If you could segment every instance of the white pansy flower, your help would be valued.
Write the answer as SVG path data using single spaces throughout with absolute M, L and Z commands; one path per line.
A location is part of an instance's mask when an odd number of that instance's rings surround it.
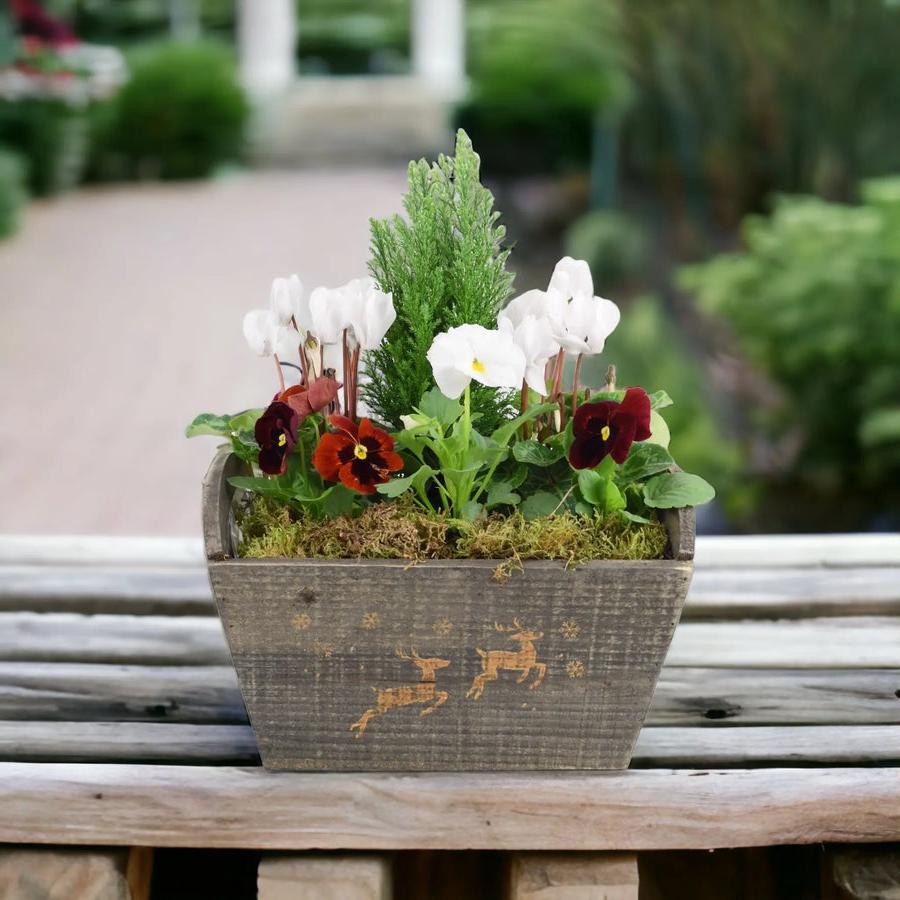
M 367 277 L 353 280 L 343 287 L 346 316 L 356 341 L 363 350 L 375 349 L 382 341 L 386 333 L 395 320 L 396 314 L 391 294 L 378 290 L 373 278 Z
M 270 295 L 270 308 L 277 317 L 280 324 L 287 325 L 294 319 L 299 327 L 304 330 L 308 330 L 310 326 L 309 303 L 305 296 L 302 283 L 298 276 L 295 274 L 288 277 L 278 277 L 273 280 Z
M 260 356 L 278 355 L 282 359 L 293 355 L 299 349 L 300 335 L 293 327 L 281 325 L 276 314 L 271 310 L 254 310 L 247 313 L 243 320 L 243 334 L 252 351 Z
M 518 388 L 523 381 L 526 365 L 525 355 L 507 331 L 489 330 L 479 325 L 465 324 L 451 329 L 436 336 L 427 354 L 437 384 L 442 393 L 450 399 L 458 398 L 473 379 L 488 386 L 497 387 Z
M 499 321 L 499 329 L 512 337 L 515 344 L 523 353 L 526 363 L 524 379 L 530 388 L 542 396 L 547 393 L 545 377 L 545 367 L 550 358 L 558 353 L 560 346 L 554 335 L 548 319 L 527 314 L 520 321 L 518 325 L 514 325 L 511 318 L 501 317 Z

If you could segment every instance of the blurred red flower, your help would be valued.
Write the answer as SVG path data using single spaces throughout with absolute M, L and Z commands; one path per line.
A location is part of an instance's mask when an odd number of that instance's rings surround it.
M 352 490 L 365 494 L 375 494 L 376 485 L 388 482 L 391 472 L 403 469 L 403 460 L 394 450 L 394 440 L 388 433 L 373 426 L 368 418 L 363 418 L 358 426 L 351 420 L 343 416 L 336 415 L 329 417 L 329 423 L 337 430 L 323 434 L 312 457 L 313 465 L 326 481 L 339 481 Z

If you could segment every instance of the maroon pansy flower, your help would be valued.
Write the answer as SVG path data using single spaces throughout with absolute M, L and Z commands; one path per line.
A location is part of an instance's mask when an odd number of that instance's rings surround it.
M 276 399 L 263 413 L 257 421 L 255 427 L 255 437 L 260 449 L 258 460 L 260 468 L 268 475 L 283 475 L 287 468 L 288 457 L 296 442 L 296 432 L 299 418 L 296 411 L 286 403 Z
M 378 484 L 386 483 L 390 477 L 390 473 L 403 468 L 402 458 L 394 450 L 394 440 L 388 433 L 373 426 L 368 418 L 363 418 L 358 426 L 351 420 L 343 416 L 334 415 L 329 418 L 329 423 L 337 430 L 323 434 L 312 457 L 312 463 L 325 481 L 339 481 L 352 490 L 365 494 L 374 494 Z
M 642 441 L 650 437 L 650 399 L 642 388 L 627 388 L 622 402 L 607 400 L 584 404 L 578 407 L 573 420 L 574 441 L 569 451 L 569 461 L 574 469 L 593 469 L 609 454 L 616 463 L 624 462 L 634 441 Z

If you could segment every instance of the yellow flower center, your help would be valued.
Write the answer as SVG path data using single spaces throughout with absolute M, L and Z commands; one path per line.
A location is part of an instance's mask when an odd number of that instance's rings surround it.
M 478 358 L 474 358 L 472 362 L 472 370 L 479 374 L 483 374 L 486 370 L 486 366 Z
M 610 434 L 610 428 L 608 425 L 604 425 L 601 429 L 600 434 L 603 441 L 608 441 Z
M 278 442 L 278 447 L 282 447 L 286 445 L 287 441 L 286 435 L 282 433 L 279 435 Z
M 354 451 L 354 455 L 357 459 L 361 460 L 365 460 L 367 457 L 368 451 L 365 445 L 360 444 L 356 444 Z

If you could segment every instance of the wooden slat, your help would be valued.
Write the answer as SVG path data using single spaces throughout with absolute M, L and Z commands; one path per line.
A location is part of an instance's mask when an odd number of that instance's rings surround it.
M 677 628 L 666 662 L 667 666 L 844 668 L 861 667 L 900 667 L 900 617 L 841 617 L 771 622 L 747 621 L 716 623 L 685 623 Z
M 133 721 L 220 724 L 244 723 L 246 718 L 233 667 L 128 666 L 99 664 L 0 662 L 0 719 L 63 721 Z M 772 670 L 692 668 L 664 667 L 646 723 L 653 725 L 688 726 L 695 725 L 900 724 L 900 670 Z
M 782 727 L 674 728 L 645 727 L 640 736 L 633 759 L 632 766 L 651 767 L 661 766 L 674 767 L 745 766 L 752 764 L 795 764 L 855 765 L 900 762 L 900 726 L 788 726 Z
M 0 612 L 66 612 L 94 614 L 165 615 L 215 615 L 215 609 L 205 567 L 113 567 L 60 565 L 56 566 L 39 565 L 19 566 L 0 566 Z
M 115 616 L 111 615 L 87 616 L 61 613 L 45 614 L 19 613 L 0 613 L 0 660 L 95 662 L 138 662 L 149 665 L 215 665 L 228 663 L 230 659 L 218 619 L 210 617 Z
M 69 663 L 0 662 L 0 719 L 12 720 L 83 721 L 134 721 L 215 724 L 242 724 L 247 721 L 233 666 L 139 666 Z
M 772 727 L 690 728 L 644 727 L 634 753 L 632 767 L 679 767 L 692 768 L 783 764 L 856 765 L 900 762 L 900 726 L 781 726 Z M 152 762 L 198 765 L 256 765 L 259 761 L 256 740 L 249 725 L 206 725 L 128 722 L 0 722 L 0 760 L 43 762 Z
M 759 566 L 767 567 L 824 566 L 830 567 L 861 566 L 900 566 L 900 534 L 824 534 L 820 535 L 702 536 L 697 537 L 695 561 L 697 567 L 732 568 Z
M 158 763 L 256 765 L 260 762 L 256 742 L 249 725 L 223 725 L 163 724 L 132 722 L 0 722 L 0 760 L 43 762 L 154 762 Z
M 186 566 L 191 567 L 202 566 L 205 562 L 202 538 L 91 536 L 23 535 L 0 535 L 0 564 L 73 565 L 86 565 Z
M 900 615 L 900 568 L 870 567 L 831 569 L 820 567 L 804 569 L 755 568 L 696 569 L 681 619 L 725 619 L 796 618 L 828 616 Z
M 647 720 L 647 724 L 676 726 L 723 725 L 900 724 L 900 671 L 893 669 L 748 669 L 663 667 Z
M 635 770 L 619 773 L 488 774 L 474 773 L 431 775 L 272 773 L 257 769 L 167 766 L 0 763 L 0 842 L 231 847 L 270 849 L 465 849 L 469 848 L 571 850 L 703 849 L 734 846 L 900 840 L 900 773 L 895 769 L 824 768 L 693 771 Z

